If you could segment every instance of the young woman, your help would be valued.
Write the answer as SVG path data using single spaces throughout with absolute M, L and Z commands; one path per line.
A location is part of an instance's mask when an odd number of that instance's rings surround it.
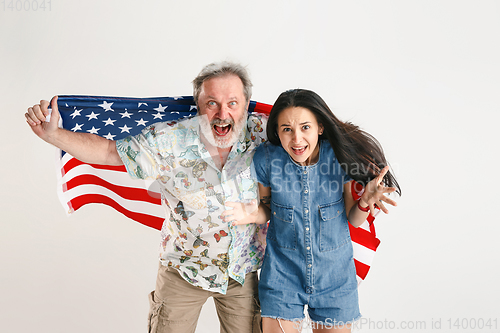
M 257 149 L 253 160 L 255 173 L 259 184 L 260 204 L 225 203 L 234 209 L 223 212 L 225 220 L 237 224 L 270 222 L 267 237 L 267 246 L 259 284 L 259 292 L 264 333 L 277 332 L 300 332 L 304 315 L 304 308 L 307 304 L 314 332 L 350 332 L 352 323 L 360 318 L 358 303 L 357 283 L 348 223 L 356 227 L 363 223 L 370 212 L 375 212 L 375 205 L 388 214 L 385 203 L 395 206 L 395 202 L 384 194 L 395 192 L 401 194 L 399 185 L 389 170 L 382 148 L 375 139 L 352 124 L 343 122 L 337 119 L 320 96 L 309 90 L 296 89 L 282 93 L 272 108 L 267 127 L 268 142 Z M 353 201 L 350 183 L 353 179 L 365 186 L 364 192 L 358 202 Z

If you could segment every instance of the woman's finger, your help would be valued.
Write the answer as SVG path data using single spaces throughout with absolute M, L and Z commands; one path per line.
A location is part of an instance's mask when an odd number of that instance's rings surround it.
M 375 216 L 377 211 L 373 203 L 370 203 L 369 206 L 370 215 Z
M 378 179 L 377 183 L 381 183 L 384 177 L 389 170 L 389 166 L 385 166 L 381 171 L 379 175 L 377 177 L 377 181 Z
M 393 206 L 397 206 L 397 202 L 391 199 L 386 196 L 383 196 L 380 200 L 385 202 Z
M 383 190 L 384 193 L 392 193 L 396 191 L 396 188 L 394 187 L 384 187 Z
M 380 200 L 377 204 L 378 207 L 386 214 L 390 213 L 389 212 L 388 210 Z
M 226 210 L 221 213 L 221 217 L 231 216 L 234 212 L 232 211 L 235 209 L 230 209 L 232 210 Z
M 226 204 L 225 205 L 229 207 L 236 207 L 236 205 L 240 204 L 236 202 L 232 202 L 228 201 L 224 203 Z

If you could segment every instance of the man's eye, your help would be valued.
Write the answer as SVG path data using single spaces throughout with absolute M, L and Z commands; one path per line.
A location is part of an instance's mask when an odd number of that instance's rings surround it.
M 207 104 L 210 106 L 214 106 L 217 104 L 213 101 L 209 101 Z
M 228 104 L 231 106 L 233 106 L 237 104 L 235 101 L 233 101 Z

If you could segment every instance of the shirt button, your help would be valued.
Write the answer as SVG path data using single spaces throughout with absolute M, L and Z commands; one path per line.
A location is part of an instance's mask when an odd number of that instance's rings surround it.
M 305 209 L 305 213 L 308 214 L 309 210 L 308 212 L 308 209 Z
M 308 247 L 306 247 L 307 250 L 311 250 L 310 249 L 309 245 Z
M 309 227 L 306 227 L 305 230 L 308 231 L 309 231 Z
M 302 172 L 305 174 L 307 174 L 307 171 Z
M 307 194 L 308 192 L 307 188 L 304 192 Z
M 312 268 L 312 264 L 308 264 L 309 269 L 311 266 Z

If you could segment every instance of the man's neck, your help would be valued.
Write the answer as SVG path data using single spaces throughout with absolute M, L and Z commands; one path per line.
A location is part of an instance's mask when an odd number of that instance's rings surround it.
M 208 142 L 204 136 L 200 133 L 201 140 L 205 146 L 209 153 L 216 167 L 220 170 L 222 170 L 224 166 L 227 161 L 227 158 L 232 148 L 233 147 L 225 148 L 219 148 L 212 145 Z
M 227 160 L 227 158 L 232 148 L 233 147 L 228 147 L 230 148 L 217 148 L 219 158 L 220 162 L 220 169 L 222 170 Z M 218 165 L 217 161 L 216 164 Z

